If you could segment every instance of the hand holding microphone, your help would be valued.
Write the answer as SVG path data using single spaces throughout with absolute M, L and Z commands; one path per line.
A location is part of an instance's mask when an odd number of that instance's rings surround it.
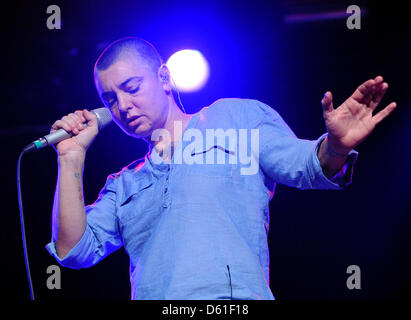
M 60 156 L 65 156 L 71 154 L 76 154 L 81 153 L 83 156 L 100 130 L 110 123 L 112 119 L 111 112 L 105 107 L 89 111 L 86 109 L 82 110 L 78 110 L 63 117 L 52 125 L 52 128 L 49 134 L 37 140 L 30 144 L 24 149 L 26 152 L 35 151 L 49 145 L 56 145 L 54 147 Z
M 93 113 L 85 109 L 82 111 L 78 110 L 63 117 L 55 122 L 52 126 L 50 133 L 54 134 L 63 128 L 64 132 L 60 131 L 64 136 L 64 133 L 70 133 L 70 138 L 59 141 L 60 142 L 55 143 L 55 148 L 59 156 L 67 156 L 70 152 L 74 154 L 80 152 L 84 155 L 98 133 L 98 129 L 97 116 Z

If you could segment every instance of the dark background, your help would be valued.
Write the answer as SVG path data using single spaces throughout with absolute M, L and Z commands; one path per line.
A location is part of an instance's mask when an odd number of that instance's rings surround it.
M 320 101 L 325 91 L 333 91 L 335 107 L 342 103 L 365 80 L 381 74 L 390 87 L 377 112 L 393 100 L 399 105 L 394 113 L 380 123 L 370 137 L 355 149 L 360 152 L 352 183 L 345 191 L 300 190 L 279 185 L 270 206 L 271 214 L 269 241 L 271 256 L 271 288 L 277 299 L 388 299 L 407 298 L 411 287 L 410 216 L 410 150 L 411 116 L 409 91 L 410 53 L 410 28 L 407 10 L 394 2 L 356 1 L 363 13 L 360 30 L 348 30 L 345 18 L 286 24 L 286 17 L 298 13 L 316 13 L 344 10 L 352 3 L 341 1 L 279 1 L 274 3 L 230 1 L 17 1 L 2 5 L 1 32 L 1 76 L 2 118 L 0 130 L 2 176 L 1 291 L 4 298 L 28 300 L 29 296 L 20 229 L 16 179 L 17 157 L 22 147 L 48 132 L 53 121 L 79 108 L 93 109 L 102 106 L 94 87 L 92 69 L 99 54 L 109 42 L 125 36 L 140 36 L 155 45 L 165 60 L 176 51 L 189 48 L 200 50 L 209 61 L 211 70 L 209 82 L 201 92 L 180 95 L 186 110 L 191 114 L 220 98 L 229 97 L 252 98 L 268 104 L 277 110 L 300 138 L 315 139 L 325 132 Z M 57 264 L 44 247 L 51 239 L 51 210 L 57 170 L 57 157 L 52 148 L 23 157 L 21 173 L 28 249 L 36 299 L 130 299 L 130 291 L 127 254 L 121 249 L 90 269 L 76 270 L 62 268 L 62 290 L 47 290 L 47 266 Z M 85 167 L 84 183 L 86 204 L 94 202 L 108 175 L 147 153 L 147 145 L 123 134 L 114 124 L 100 133 L 89 151 Z M 46 8 L 52 4 L 61 6 L 62 30 L 48 30 Z M 348 265 L 358 265 L 361 269 L 361 290 L 347 290 Z

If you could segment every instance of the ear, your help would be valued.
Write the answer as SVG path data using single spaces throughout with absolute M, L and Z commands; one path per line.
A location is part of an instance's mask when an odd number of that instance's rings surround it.
M 172 90 L 170 78 L 171 78 L 169 69 L 168 68 L 165 64 L 163 64 L 159 67 L 158 74 L 159 80 L 163 85 L 163 87 L 167 94 L 171 93 Z

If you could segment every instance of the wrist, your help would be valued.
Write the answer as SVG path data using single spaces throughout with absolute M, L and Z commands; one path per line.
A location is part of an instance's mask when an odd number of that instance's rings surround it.
M 59 165 L 68 166 L 79 167 L 83 167 L 85 160 L 85 153 L 79 152 L 77 153 L 60 154 L 59 153 L 58 160 Z
M 351 150 L 351 149 L 344 148 L 346 149 L 337 148 L 331 144 L 329 139 L 328 136 L 327 136 L 324 141 L 324 145 L 325 143 L 327 153 L 334 157 L 339 157 L 344 158 L 348 156 L 348 155 Z

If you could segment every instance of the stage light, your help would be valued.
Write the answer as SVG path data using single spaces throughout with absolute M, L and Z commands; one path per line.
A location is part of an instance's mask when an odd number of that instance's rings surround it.
M 209 75 L 209 68 L 208 63 L 202 54 L 197 50 L 182 50 L 175 53 L 169 58 L 166 64 L 176 85 L 177 89 L 183 92 L 191 92 L 200 90 L 204 86 L 208 79 Z

